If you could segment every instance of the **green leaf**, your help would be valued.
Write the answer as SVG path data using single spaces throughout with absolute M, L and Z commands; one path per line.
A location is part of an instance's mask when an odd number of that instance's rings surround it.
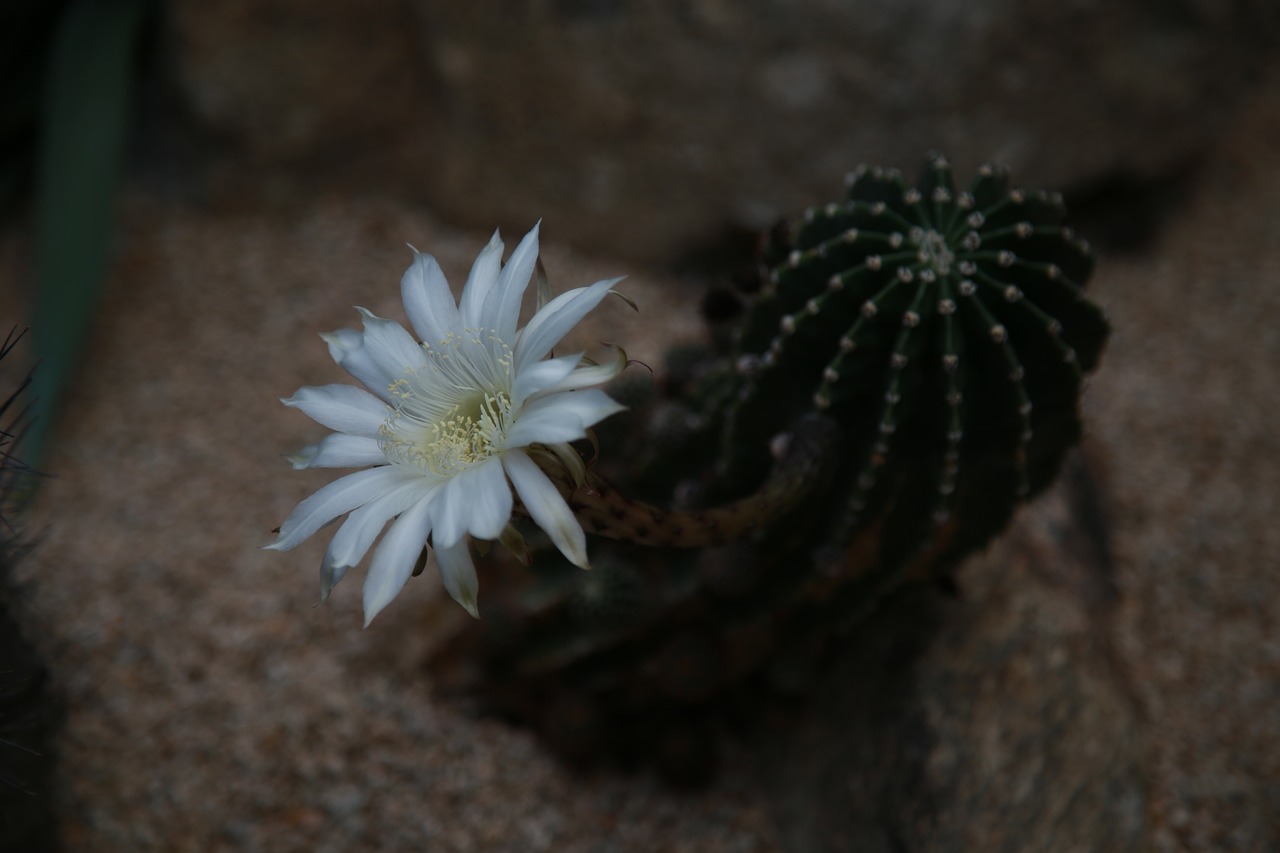
M 48 60 L 41 119 L 37 180 L 37 287 L 34 322 L 35 346 L 39 366 L 35 373 L 36 429 L 30 450 L 35 461 L 42 457 L 58 402 L 73 374 L 97 304 L 99 291 L 107 271 L 114 203 L 130 116 L 137 40 L 150 0 L 76 0 L 68 5 L 58 24 Z

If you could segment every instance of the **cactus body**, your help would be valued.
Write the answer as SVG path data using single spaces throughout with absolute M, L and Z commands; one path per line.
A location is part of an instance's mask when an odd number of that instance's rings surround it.
M 947 160 L 933 156 L 916 187 L 908 187 L 897 171 L 864 168 L 850 176 L 847 201 L 810 209 L 795 226 L 776 234 L 768 250 L 766 284 L 748 312 L 740 337 L 737 364 L 744 378 L 727 420 L 723 466 L 726 482 L 749 483 L 761 474 L 760 444 L 799 409 L 821 410 L 841 423 L 849 466 L 834 500 L 842 507 L 829 536 L 837 544 L 873 520 L 887 520 L 882 547 L 890 553 L 931 538 L 931 529 L 957 517 L 960 551 L 982 543 L 1005 526 L 1015 505 L 1053 481 L 1065 452 L 1080 436 L 1078 401 L 1083 376 L 1096 365 L 1109 329 L 1103 314 L 1083 293 L 1094 263 L 1087 245 L 1062 224 L 1066 213 L 1058 196 L 1010 189 L 1004 169 L 985 165 L 966 192 L 956 192 Z

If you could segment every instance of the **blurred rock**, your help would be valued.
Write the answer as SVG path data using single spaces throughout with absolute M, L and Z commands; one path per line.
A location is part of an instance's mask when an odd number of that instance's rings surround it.
M 303 0 L 220 0 L 205 2 L 172 2 L 167 13 L 168 54 L 187 108 L 198 122 L 230 143 L 253 164 L 348 162 L 361 152 L 373 159 L 386 159 L 406 119 L 421 102 L 421 81 L 406 8 L 398 3 L 307 2 Z M 383 163 L 384 179 L 395 180 L 394 163 Z
M 234 142 L 254 164 L 306 164 L 297 181 L 362 181 L 422 194 L 447 215 L 469 224 L 518 226 L 543 216 L 556 232 L 619 256 L 667 260 L 721 238 L 729 228 L 764 228 L 776 217 L 837 194 L 843 173 L 864 161 L 913 168 L 929 148 L 945 149 L 964 171 L 987 159 L 1005 160 L 1028 185 L 1067 188 L 1121 173 L 1151 179 L 1194 159 L 1219 128 L 1280 31 L 1280 8 L 1268 0 L 1016 2 L 1012 0 L 820 3 L 798 8 L 778 0 L 631 3 L 620 0 L 573 0 L 507 5 L 499 15 L 487 4 L 407 2 L 356 5 L 295 0 L 183 2 L 172 5 L 170 34 L 182 95 L 199 122 Z
M 729 225 L 764 228 L 778 216 L 837 195 L 841 176 L 863 161 L 914 168 L 929 148 L 945 149 L 964 170 L 990 158 L 1004 161 L 1029 185 L 1064 188 L 1117 172 L 1156 176 L 1195 156 L 1211 137 L 1260 58 L 1272 49 L 1280 11 L 1264 0 L 1170 4 L 1164 0 L 1025 2 L 1006 0 L 794 4 L 773 0 L 642 3 L 561 0 L 498 16 L 475 4 L 434 4 L 424 31 L 441 89 L 430 130 L 434 178 L 428 188 L 434 202 L 456 217 L 477 222 L 527 209 L 576 230 L 578 238 L 626 255 L 663 256 Z

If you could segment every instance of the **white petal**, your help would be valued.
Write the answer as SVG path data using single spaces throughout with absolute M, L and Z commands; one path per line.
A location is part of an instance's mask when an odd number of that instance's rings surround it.
M 432 539 L 437 548 L 452 546 L 464 537 L 468 525 L 466 484 L 467 480 L 465 472 L 450 478 L 442 487 L 434 516 Z
M 330 333 L 321 333 L 320 336 L 328 346 L 331 357 L 340 365 L 344 356 L 350 351 L 359 349 L 362 345 L 362 333 L 353 329 L 342 328 Z
M 471 468 L 467 473 L 474 472 L 467 497 L 471 505 L 469 532 L 473 537 L 489 540 L 497 539 L 510 520 L 513 506 L 513 497 L 499 458 L 494 458 Z
M 485 327 L 493 329 L 501 340 L 511 343 L 515 337 L 523 295 L 531 279 L 539 252 L 539 237 L 540 223 L 537 223 L 522 239 L 503 268 L 496 286 L 484 304 Z
M 437 547 L 446 548 L 455 544 L 468 533 L 483 539 L 496 539 L 511 516 L 513 499 L 499 460 L 494 458 L 473 466 L 451 478 L 441 492 L 434 515 L 433 541 Z
M 363 343 L 363 333 L 349 329 L 342 329 L 320 336 L 328 345 L 331 357 L 345 370 L 383 400 L 391 401 L 389 386 L 398 376 L 391 376 L 373 359 Z
M 580 419 L 571 417 L 567 418 L 553 410 L 544 410 L 530 414 L 522 414 L 519 420 L 507 433 L 504 438 L 505 449 L 512 450 L 538 443 L 546 444 L 551 443 L 570 442 L 585 438 L 586 433 Z
M 396 597 L 411 575 L 416 562 L 426 544 L 426 538 L 431 528 L 431 499 L 422 499 L 405 511 L 391 526 L 376 550 L 363 589 L 363 603 L 366 628 L 379 612 Z
M 393 489 L 353 511 L 339 528 L 329 545 L 321 565 L 321 600 L 326 602 L 332 589 L 342 578 L 350 567 L 357 565 L 363 558 L 382 529 L 391 518 L 403 512 L 416 502 L 432 498 L 437 490 L 420 481 L 414 480 Z
M 477 257 L 470 272 L 461 296 L 459 310 L 462 327 L 466 329 L 484 329 L 490 326 L 482 321 L 483 314 L 482 310 L 498 279 L 504 245 L 496 229 L 490 240 Z
M 528 398 L 562 381 L 572 373 L 581 360 L 582 353 L 537 362 L 530 365 L 516 377 L 512 387 L 511 400 L 513 407 L 519 407 Z
M 406 312 L 415 331 L 421 340 L 431 344 L 436 344 L 461 329 L 458 311 L 451 291 L 440 267 L 432 256 L 419 253 L 415 251 L 415 259 L 405 273 L 401 283 L 402 298 Z
M 463 539 L 449 548 L 437 548 L 435 553 L 443 584 L 451 596 L 474 618 L 479 618 L 477 603 L 478 583 L 476 572 L 467 541 Z
M 366 391 L 350 385 L 332 384 L 323 386 L 309 386 L 301 388 L 290 398 L 281 400 L 287 406 L 297 408 L 317 422 L 338 432 L 373 438 L 379 434 L 379 427 L 390 417 L 390 410 L 387 405 Z
M 611 287 L 623 279 L 618 278 L 598 282 L 588 287 L 574 289 L 560 294 L 535 315 L 520 333 L 515 348 L 515 366 L 518 375 L 528 365 L 540 360 L 590 311 L 599 304 L 608 293 Z
M 327 556 L 322 562 L 320 575 L 321 583 L 321 603 L 327 602 L 332 591 L 343 578 L 351 567 L 347 565 L 337 564 L 329 560 Z
M 564 379 L 548 387 L 541 389 L 540 394 L 547 394 L 584 389 L 610 381 L 622 372 L 628 363 L 625 351 L 620 347 L 610 345 L 615 351 L 615 357 L 610 361 L 595 365 L 589 365 L 576 369 Z
M 573 441 L 585 437 L 586 429 L 603 419 L 626 408 L 598 389 L 588 389 L 580 391 L 559 393 L 542 397 L 526 405 L 505 437 L 505 448 L 517 448 L 536 443 L 546 444 Z
M 414 475 L 394 466 L 383 466 L 349 474 L 327 485 L 300 503 L 282 525 L 277 541 L 263 547 L 268 550 L 287 551 L 296 546 L 334 519 L 370 501 Z
M 375 315 L 363 308 L 357 308 L 364 319 L 363 344 L 372 359 L 392 377 L 392 381 L 401 377 L 408 371 L 419 368 L 426 363 L 426 356 L 419 344 L 399 323 Z
M 517 451 L 504 454 L 503 463 L 507 473 L 529 515 L 539 527 L 543 529 L 566 558 L 581 568 L 589 568 L 586 552 L 585 535 L 579 523 L 567 504 L 550 480 L 526 454 Z
M 326 467 L 337 468 L 355 468 L 386 464 L 387 460 L 377 440 L 373 438 L 337 433 L 333 433 L 318 443 L 307 447 L 286 457 L 293 466 L 295 470 Z

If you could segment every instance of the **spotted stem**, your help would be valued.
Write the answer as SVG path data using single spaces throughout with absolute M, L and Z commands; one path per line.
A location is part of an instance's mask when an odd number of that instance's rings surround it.
M 684 548 L 712 547 L 743 540 L 772 527 L 828 483 L 838 442 L 838 428 L 833 420 L 813 414 L 803 419 L 775 445 L 777 460 L 769 477 L 756 492 L 735 502 L 716 508 L 687 510 L 665 508 L 629 497 L 591 471 L 582 486 L 575 489 L 567 476 L 553 476 L 585 531 L 645 546 Z

